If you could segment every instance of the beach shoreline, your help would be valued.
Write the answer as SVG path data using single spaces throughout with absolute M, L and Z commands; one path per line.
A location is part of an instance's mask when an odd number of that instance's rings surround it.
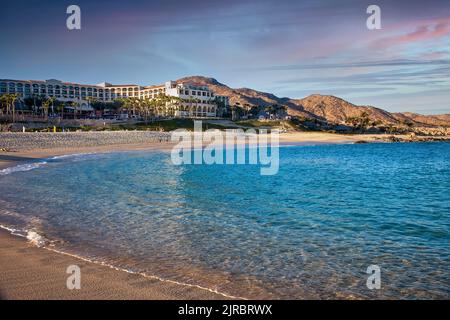
M 37 137 L 37 133 L 14 133 L 13 147 L 9 147 L 11 134 L 5 133 L 0 133 L 0 148 L 6 148 L 0 152 L 0 170 L 19 164 L 41 160 L 56 156 L 85 153 L 106 153 L 126 151 L 169 151 L 176 143 L 170 141 L 168 134 L 154 133 L 154 137 L 151 133 L 145 131 L 137 132 L 122 131 L 108 133 L 120 138 L 109 139 L 102 140 L 103 132 L 94 140 L 91 132 L 88 140 L 83 133 L 45 133 L 44 137 L 56 137 L 56 141 L 62 137 L 71 136 L 76 143 L 69 140 L 65 146 L 66 141 L 55 143 L 47 141 L 37 144 L 30 143 L 29 139 Z M 340 144 L 353 143 L 384 142 L 392 135 L 384 134 L 360 134 L 348 135 L 320 132 L 293 132 L 291 133 L 281 133 L 279 141 L 281 145 L 290 145 Z M 399 136 L 400 139 L 407 139 L 407 136 Z M 2 143 L 2 138 L 8 143 Z M 131 139 L 128 135 L 134 135 Z
M 214 292 L 206 288 L 177 283 L 126 272 L 49 249 L 39 248 L 27 242 L 25 238 L 14 235 L 4 229 L 0 228 L 0 283 L 0 299 L 178 299 L 229 299 L 233 297 Z M 80 146 L 68 145 L 64 147 L 43 144 L 35 148 L 19 148 L 5 152 L 0 152 L 0 170 L 22 164 L 50 158 L 56 156 L 85 153 L 104 153 L 134 151 L 159 151 L 169 152 L 175 143 L 167 141 L 160 141 L 117 143 L 108 143 L 97 145 L 91 141 L 89 146 Z M 341 135 L 317 132 L 284 133 L 280 137 L 280 144 L 289 145 L 338 144 L 368 142 L 381 142 L 380 135 Z M 70 265 L 79 265 L 82 271 L 83 290 L 70 290 L 66 288 L 66 282 L 68 275 L 65 269 Z
M 29 243 L 25 238 L 11 234 L 6 229 L 0 228 L 0 300 L 16 299 L 33 300 L 49 299 L 54 300 L 105 300 L 143 299 L 156 300 L 191 300 L 195 299 L 208 300 L 212 299 L 219 300 L 232 298 L 208 289 L 186 284 L 182 284 L 151 277 L 146 277 L 140 274 L 134 274 L 83 259 L 78 257 L 44 248 L 40 248 Z M 81 289 L 69 290 L 66 285 L 67 279 L 70 275 L 66 271 L 71 264 L 80 267 L 81 275 Z

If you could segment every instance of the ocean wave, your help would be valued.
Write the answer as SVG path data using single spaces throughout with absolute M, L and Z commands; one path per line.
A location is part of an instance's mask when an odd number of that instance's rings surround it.
M 39 161 L 41 162 L 36 162 L 32 163 L 22 164 L 10 167 L 0 170 L 0 175 L 7 175 L 12 173 L 17 172 L 29 171 L 40 167 L 47 164 L 49 162 L 45 161 Z
M 5 175 L 11 174 L 17 172 L 31 171 L 31 170 L 39 168 L 47 164 L 56 160 L 69 159 L 73 159 L 71 158 L 78 159 L 82 159 L 87 156 L 93 155 L 97 155 L 99 153 L 77 153 L 75 154 L 70 154 L 55 156 L 48 158 L 42 160 L 38 162 L 36 162 L 21 164 L 0 170 L 0 176 Z
M 89 152 L 91 153 L 81 153 L 69 154 L 54 156 L 48 159 L 51 160 L 56 160 L 70 158 L 83 157 L 85 156 L 99 154 L 97 153 Z

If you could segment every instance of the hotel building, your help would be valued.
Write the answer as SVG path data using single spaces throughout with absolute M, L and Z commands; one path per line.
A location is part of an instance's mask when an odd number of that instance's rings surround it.
M 106 82 L 96 85 L 88 85 L 73 83 L 52 79 L 43 81 L 23 80 L 16 80 L 0 79 L 0 95 L 5 94 L 17 94 L 21 100 L 38 96 L 47 98 L 52 97 L 60 101 L 67 102 L 76 102 L 79 110 L 88 112 L 93 110 L 90 106 L 88 100 L 93 99 L 107 103 L 112 102 L 116 99 L 123 98 L 156 99 L 162 95 L 175 98 L 176 103 L 167 102 L 165 107 L 158 111 L 158 115 L 162 116 L 185 117 L 219 117 L 223 111 L 219 106 L 228 107 L 228 97 L 222 96 L 217 96 L 206 86 L 202 86 L 190 83 L 181 83 L 169 81 L 162 85 L 150 86 L 140 86 L 135 84 L 115 85 Z

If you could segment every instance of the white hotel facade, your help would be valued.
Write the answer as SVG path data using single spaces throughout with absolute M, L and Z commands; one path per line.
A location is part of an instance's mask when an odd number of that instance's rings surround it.
M 77 109 L 88 112 L 93 110 L 88 103 L 89 99 L 95 99 L 104 102 L 113 102 L 115 99 L 124 98 L 154 99 L 163 94 L 167 96 L 180 98 L 181 102 L 175 105 L 169 104 L 165 107 L 172 110 L 166 110 L 169 115 L 176 117 L 216 117 L 220 116 L 217 100 L 221 101 L 226 108 L 229 102 L 228 97 L 224 96 L 217 96 L 208 87 L 189 83 L 181 83 L 169 81 L 162 85 L 148 86 L 141 86 L 133 84 L 123 85 L 114 85 L 107 82 L 95 85 L 89 85 L 66 82 L 54 79 L 42 81 L 0 79 L 0 95 L 5 94 L 17 94 L 21 100 L 38 96 L 47 98 L 52 97 L 60 101 L 67 102 L 76 102 L 78 106 Z

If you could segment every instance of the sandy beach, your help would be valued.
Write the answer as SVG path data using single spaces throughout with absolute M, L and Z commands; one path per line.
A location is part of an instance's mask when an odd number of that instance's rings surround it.
M 11 235 L 8 231 L 1 229 L 0 234 L 0 299 L 223 299 L 228 297 L 200 288 L 173 283 L 129 273 L 79 259 L 79 258 L 63 254 L 43 248 L 39 248 L 27 242 L 25 238 Z M 138 150 L 169 150 L 174 145 L 167 139 L 161 139 L 160 134 L 139 133 L 116 132 L 107 134 L 75 133 L 68 135 L 45 134 L 44 138 L 34 133 L 26 134 L 0 134 L 0 148 L 7 148 L 0 152 L 0 169 L 53 156 L 78 153 L 93 153 Z M 325 133 L 305 133 L 287 133 L 280 136 L 280 143 L 287 144 L 355 143 L 360 141 L 371 142 L 379 140 L 379 135 L 340 135 Z M 74 263 L 82 269 L 83 285 L 82 290 L 67 290 L 66 285 L 66 268 Z
M 143 131 L 118 131 L 114 132 L 84 132 L 62 133 L 0 133 L 0 148 L 5 148 L 7 151 L 0 151 L 0 170 L 19 163 L 30 162 L 49 157 L 69 154 L 82 153 L 97 153 L 142 150 L 170 150 L 174 144 L 170 142 L 168 134 Z M 372 142 L 379 140 L 387 136 L 381 135 L 343 135 L 319 132 L 297 132 L 293 133 L 284 133 L 280 135 L 280 144 L 291 144 L 304 145 L 321 144 L 344 143 L 354 143 L 359 141 Z
M 0 299 L 50 299 L 54 300 L 63 299 L 150 299 L 154 300 L 169 299 L 225 299 L 226 297 L 200 288 L 187 286 L 145 277 L 113 269 L 109 267 L 89 262 L 67 255 L 36 247 L 29 243 L 23 238 L 11 235 L 6 230 L 0 229 Z M 70 275 L 66 273 L 67 267 L 71 265 L 76 265 L 80 267 L 81 273 L 81 290 L 69 290 L 66 286 L 67 279 Z

